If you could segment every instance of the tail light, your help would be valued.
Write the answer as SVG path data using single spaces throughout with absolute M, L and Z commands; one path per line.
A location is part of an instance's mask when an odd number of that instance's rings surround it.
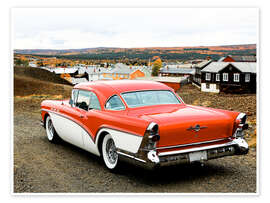
M 160 140 L 159 129 L 158 124 L 157 124 L 153 122 L 151 122 L 147 128 L 146 132 L 148 137 L 148 143 L 147 148 L 150 149 L 154 149 L 156 147 L 156 143 Z
M 237 117 L 234 123 L 233 133 L 234 131 L 233 137 L 243 137 L 244 135 L 243 131 L 248 129 L 249 126 L 248 125 L 246 122 L 247 118 L 247 115 L 243 113 L 240 113 Z

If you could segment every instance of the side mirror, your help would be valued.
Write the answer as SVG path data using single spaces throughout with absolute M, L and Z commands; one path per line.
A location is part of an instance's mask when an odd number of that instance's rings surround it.
M 69 103 L 72 107 L 73 105 L 73 100 L 71 99 L 70 98 Z

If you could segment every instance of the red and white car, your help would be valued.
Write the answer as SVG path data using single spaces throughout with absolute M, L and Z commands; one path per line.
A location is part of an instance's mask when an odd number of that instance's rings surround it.
M 243 113 L 189 105 L 185 104 L 181 98 L 169 87 L 161 83 L 146 81 L 139 81 L 120 80 L 116 81 L 101 81 L 77 84 L 73 89 L 70 100 L 53 101 L 49 100 L 41 102 L 42 118 L 42 122 L 46 130 L 47 137 L 50 142 L 55 142 L 61 139 L 103 158 L 106 167 L 112 170 L 117 168 L 120 160 L 125 160 L 147 168 L 153 168 L 157 166 L 173 165 L 177 164 L 195 162 L 203 162 L 207 160 L 226 156 L 239 155 L 248 153 L 248 145 L 244 138 L 244 132 L 248 127 L 246 120 L 247 116 Z

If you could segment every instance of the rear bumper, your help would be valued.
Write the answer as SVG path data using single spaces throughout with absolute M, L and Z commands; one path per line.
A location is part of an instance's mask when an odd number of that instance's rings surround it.
M 153 169 L 157 167 L 166 166 L 172 165 L 185 164 L 198 161 L 202 163 L 208 160 L 224 157 L 224 156 L 243 155 L 248 153 L 249 149 L 247 142 L 242 138 L 238 138 L 229 142 L 221 144 L 214 144 L 206 146 L 200 147 L 195 147 L 187 149 L 182 149 L 171 151 L 158 153 L 158 152 L 154 150 L 148 151 L 139 152 L 136 154 L 129 154 L 120 150 L 117 151 L 119 155 L 120 159 L 130 162 L 141 167 L 149 169 Z

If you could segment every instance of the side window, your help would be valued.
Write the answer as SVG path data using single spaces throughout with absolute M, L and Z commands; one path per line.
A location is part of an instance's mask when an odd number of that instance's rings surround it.
M 101 110 L 100 104 L 98 99 L 95 93 L 91 92 L 90 102 L 89 109 L 92 109 Z
M 82 90 L 79 90 L 77 100 L 75 104 L 76 107 L 83 109 L 87 111 L 90 103 L 90 96 L 91 92 Z
M 118 97 L 120 96 L 115 95 L 111 97 L 107 102 L 105 106 L 106 109 L 111 110 L 121 110 L 125 109 L 125 107 L 120 98 Z
M 248 73 L 246 74 L 245 75 L 245 82 L 250 82 L 250 74 Z
M 223 73 L 223 81 L 228 81 L 228 73 Z
M 234 73 L 234 82 L 239 82 L 240 78 L 240 74 L 238 73 Z
M 206 78 L 204 78 L 208 81 L 212 80 L 211 79 L 211 73 L 206 73 Z
M 220 81 L 220 74 L 216 74 L 216 81 Z

